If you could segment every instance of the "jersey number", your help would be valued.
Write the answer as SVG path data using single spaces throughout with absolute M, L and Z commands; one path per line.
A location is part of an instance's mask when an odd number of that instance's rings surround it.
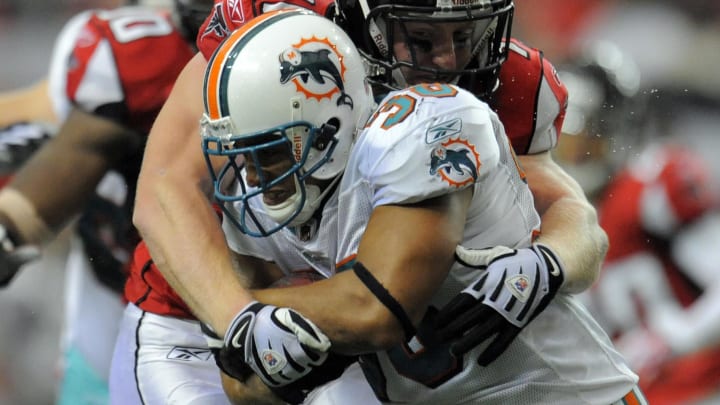
M 116 12 L 109 10 L 99 14 L 103 19 L 107 20 L 115 38 L 120 43 L 128 43 L 142 38 L 151 37 L 158 37 L 165 36 L 173 32 L 173 27 L 167 19 L 161 15 L 145 13 L 139 14 L 123 12 Z
M 366 125 L 367 128 L 382 115 L 386 116 L 380 127 L 386 130 L 404 121 L 416 108 L 417 100 L 412 93 L 422 97 L 433 97 L 440 98 L 457 96 L 458 90 L 446 84 L 434 83 L 422 84 L 411 87 L 408 92 L 396 95 L 387 100 L 373 115 Z

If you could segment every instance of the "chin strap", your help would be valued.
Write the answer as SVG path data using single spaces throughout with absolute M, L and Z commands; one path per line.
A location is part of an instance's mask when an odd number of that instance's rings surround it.
M 320 191 L 320 187 L 313 185 L 306 185 L 306 198 L 305 203 L 300 212 L 293 221 L 290 222 L 288 226 L 293 227 L 300 226 L 314 218 L 319 219 L 322 213 L 322 209 L 332 193 L 337 187 L 342 176 L 338 174 L 324 190 Z

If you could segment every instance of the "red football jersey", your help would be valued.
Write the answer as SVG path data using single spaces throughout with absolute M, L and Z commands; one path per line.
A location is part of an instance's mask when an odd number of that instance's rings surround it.
M 186 304 L 168 284 L 154 264 L 145 243 L 141 241 L 136 248 L 130 266 L 130 274 L 125 286 L 125 299 L 143 309 L 156 314 L 185 318 L 194 318 Z
M 194 53 L 187 41 L 173 25 L 169 16 L 164 13 L 135 7 L 127 7 L 110 10 L 97 10 L 81 13 L 68 22 L 58 38 L 52 60 L 50 72 L 50 86 L 52 99 L 61 119 L 65 118 L 71 105 L 115 121 L 144 135 L 148 133 L 151 125 L 169 93 L 177 76 Z
M 499 87 L 493 95 L 490 104 L 499 116 L 514 149 L 517 155 L 534 154 L 549 150 L 557 145 L 567 106 L 568 94 L 566 87 L 560 80 L 554 67 L 548 60 L 544 58 L 541 51 L 530 47 L 515 39 L 510 40 L 508 58 L 501 67 L 499 77 Z
M 686 308 L 694 304 L 702 295 L 706 286 L 698 280 L 697 269 L 684 268 L 675 260 L 680 247 L 673 242 L 681 228 L 718 207 L 709 171 L 700 157 L 685 149 L 665 146 L 661 148 L 650 148 L 635 158 L 629 168 L 616 175 L 605 191 L 599 204 L 600 224 L 608 235 L 610 246 L 601 276 L 591 293 L 601 310 L 599 319 L 605 319 L 607 331 L 620 340 L 636 328 L 647 327 L 648 320 L 659 316 L 655 311 L 673 307 Z M 677 357 L 656 367 L 657 376 L 650 378 L 640 374 L 640 384 L 650 404 L 678 404 L 692 402 L 715 389 L 720 383 L 720 348 L 709 349 Z M 664 237 L 658 238 L 658 230 L 666 230 Z M 714 273 L 705 276 L 715 278 Z
M 701 157 L 682 147 L 668 145 L 661 147 L 649 148 L 634 160 L 634 165 L 614 176 L 614 180 L 609 184 L 599 204 L 600 223 L 607 233 L 611 244 L 606 260 L 609 264 L 635 253 L 654 247 L 647 241 L 649 234 L 661 234 L 669 238 L 680 227 L 693 221 L 709 211 L 716 208 L 718 204 L 717 191 L 710 175 L 710 169 Z M 655 193 L 650 197 L 646 196 L 648 192 Z M 643 213 L 652 213 L 655 215 L 643 215 Z
M 76 15 L 62 28 L 54 48 L 49 73 L 50 97 L 60 120 L 65 120 L 73 107 L 115 122 L 137 133 L 139 147 L 108 174 L 98 187 L 97 195 L 89 201 L 78 222 L 77 230 L 84 242 L 85 251 L 102 281 L 112 288 L 121 290 L 124 282 L 124 269 L 139 238 L 131 222 L 135 186 L 138 175 L 147 133 L 169 94 L 177 76 L 195 53 L 191 45 L 174 26 L 168 15 L 151 9 L 127 7 L 109 10 L 91 10 Z

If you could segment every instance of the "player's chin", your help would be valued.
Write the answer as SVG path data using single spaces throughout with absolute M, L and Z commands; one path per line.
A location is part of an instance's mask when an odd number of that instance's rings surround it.
M 275 190 L 270 190 L 263 193 L 263 202 L 267 205 L 272 207 L 277 206 L 281 206 L 287 203 L 289 199 L 294 195 L 294 191 Z

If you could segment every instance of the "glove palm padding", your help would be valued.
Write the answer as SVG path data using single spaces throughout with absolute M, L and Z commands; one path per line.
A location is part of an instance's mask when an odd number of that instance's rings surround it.
M 489 249 L 470 250 L 460 246 L 456 249 L 456 260 L 467 267 L 485 270 L 473 283 L 450 301 L 438 314 L 436 324 L 440 338 L 445 341 L 452 341 L 451 350 L 457 356 L 463 355 L 475 347 L 489 340 L 488 344 L 476 361 L 482 366 L 487 366 L 502 354 L 524 327 L 546 308 L 556 294 L 564 279 L 562 267 L 559 261 L 549 248 L 540 244 L 535 244 L 529 248 L 515 250 L 500 246 Z

